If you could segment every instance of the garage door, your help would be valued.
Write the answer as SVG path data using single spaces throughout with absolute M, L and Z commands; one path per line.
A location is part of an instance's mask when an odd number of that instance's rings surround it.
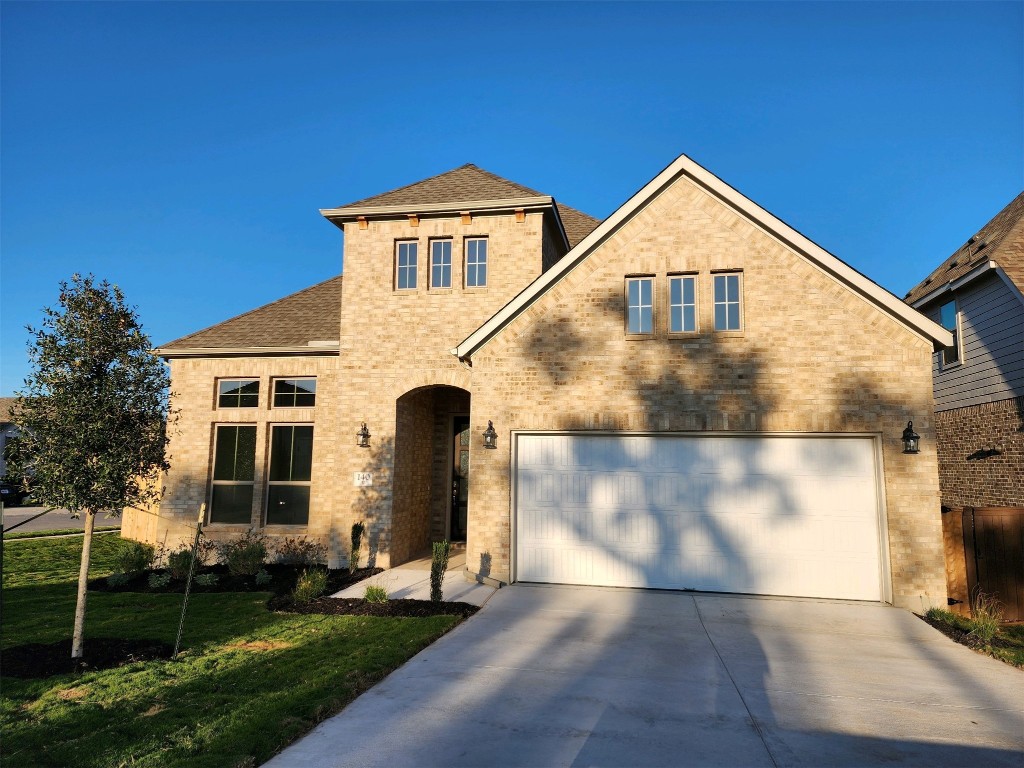
M 882 600 L 878 491 L 872 438 L 579 435 L 523 434 L 517 438 L 515 529 L 516 579 L 520 581 L 677 589 L 871 600 Z

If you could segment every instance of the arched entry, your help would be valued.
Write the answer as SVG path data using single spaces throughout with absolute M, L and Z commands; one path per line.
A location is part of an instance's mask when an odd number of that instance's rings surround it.
M 470 392 L 458 387 L 443 385 L 428 385 L 408 391 L 396 400 L 396 416 L 393 503 L 392 565 L 404 562 L 429 551 L 431 541 L 445 540 L 465 541 L 469 475 L 469 442 Z

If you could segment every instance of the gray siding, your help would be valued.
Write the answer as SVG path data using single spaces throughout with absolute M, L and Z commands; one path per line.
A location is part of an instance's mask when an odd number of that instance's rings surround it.
M 933 378 L 935 409 L 939 411 L 997 401 L 1024 395 L 1024 305 L 996 274 L 991 273 L 955 292 L 961 323 L 961 364 L 943 368 L 939 353 L 933 357 Z M 938 307 L 947 300 L 949 295 L 922 309 L 926 315 L 938 322 Z

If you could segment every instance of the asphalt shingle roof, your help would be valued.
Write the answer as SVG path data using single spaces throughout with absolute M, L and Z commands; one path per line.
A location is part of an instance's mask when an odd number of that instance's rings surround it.
M 995 261 L 1020 290 L 1024 291 L 1024 192 L 1022 192 L 991 220 L 980 229 L 972 242 L 965 243 L 926 278 L 909 292 L 904 299 L 906 303 L 912 304 L 932 291 L 966 274 L 985 261 Z
M 335 277 L 230 319 L 163 345 L 162 349 L 289 347 L 304 346 L 313 341 L 338 341 L 340 334 L 340 319 L 342 276 Z
M 402 205 L 412 206 L 431 204 L 457 203 L 486 200 L 498 200 L 540 196 L 544 194 L 516 183 L 471 164 L 466 165 L 405 186 L 344 205 L 338 208 Z M 600 224 L 599 220 L 570 207 L 556 202 L 570 245 L 574 246 Z

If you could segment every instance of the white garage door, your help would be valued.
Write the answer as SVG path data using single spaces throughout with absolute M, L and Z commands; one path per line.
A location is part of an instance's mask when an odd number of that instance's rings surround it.
M 574 435 L 518 435 L 516 477 L 516 579 L 521 581 L 658 588 L 871 600 L 882 600 L 878 494 L 872 438 Z

